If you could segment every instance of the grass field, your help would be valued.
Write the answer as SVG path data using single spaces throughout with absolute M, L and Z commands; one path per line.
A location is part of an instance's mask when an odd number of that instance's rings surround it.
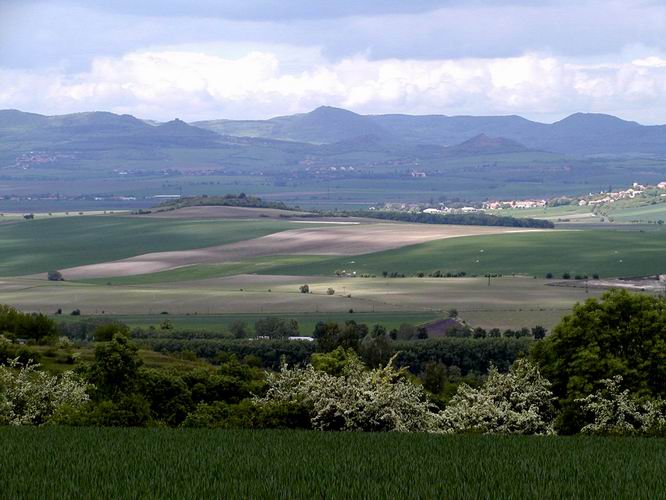
M 447 436 L 416 434 L 327 433 L 288 431 L 237 431 L 99 428 L 0 428 L 0 468 L 0 490 L 5 498 L 298 498 L 606 498 L 664 499 L 663 472 L 666 467 L 666 447 L 660 439 L 559 437 Z
M 185 250 L 225 244 L 262 236 L 295 227 L 291 222 L 271 220 L 242 221 L 226 220 L 167 220 L 136 217 L 102 216 L 83 216 L 33 220 L 0 225 L 0 276 L 7 276 L 36 273 L 73 266 L 109 261 L 155 251 Z
M 541 277 L 550 272 L 557 276 L 567 272 L 573 274 L 598 274 L 605 277 L 626 276 L 639 276 L 666 272 L 666 262 L 664 251 L 666 247 L 666 230 L 645 232 L 633 231 L 575 230 L 571 231 L 554 231 L 485 236 L 470 236 L 463 238 L 435 241 L 398 249 L 350 258 L 338 258 L 297 266 L 278 266 L 265 272 L 277 274 L 331 275 L 337 270 L 355 271 L 359 273 L 380 274 L 384 271 L 411 274 L 418 272 L 428 273 L 436 270 L 455 272 L 463 271 L 470 275 L 483 275 L 487 273 L 536 275 Z
M 68 282 L 55 283 L 37 279 L 17 278 L 0 280 L 0 303 L 9 304 L 25 311 L 37 311 L 51 314 L 61 307 L 65 316 L 74 309 L 80 309 L 83 315 L 129 315 L 135 318 L 144 314 L 151 321 L 162 312 L 168 312 L 170 317 L 199 314 L 208 316 L 250 314 L 261 316 L 272 314 L 317 317 L 345 317 L 352 309 L 355 319 L 363 313 L 380 315 L 384 313 L 440 315 L 452 308 L 457 308 L 463 319 L 467 319 L 475 326 L 511 328 L 541 324 L 550 329 L 577 302 L 599 295 L 601 291 L 591 289 L 588 294 L 581 288 L 546 286 L 549 281 L 531 278 L 509 277 L 489 280 L 482 278 L 348 278 L 257 275 L 241 275 L 204 280 L 125 286 L 94 285 Z M 312 293 L 302 294 L 298 289 L 301 284 L 309 284 Z M 330 297 L 326 292 L 330 286 L 336 293 Z

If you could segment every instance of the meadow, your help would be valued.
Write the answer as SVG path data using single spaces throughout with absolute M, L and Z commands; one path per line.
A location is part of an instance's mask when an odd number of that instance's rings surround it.
M 600 294 L 601 290 L 554 286 L 548 286 L 548 280 L 519 277 L 492 278 L 489 286 L 486 278 L 346 278 L 311 276 L 240 275 L 221 278 L 142 285 L 111 285 L 68 282 L 49 282 L 45 280 L 18 278 L 0 280 L 0 303 L 9 304 L 25 311 L 37 311 L 52 315 L 59 307 L 65 315 L 78 308 L 83 316 L 130 316 L 136 323 L 139 314 L 151 318 L 142 324 L 151 324 L 155 315 L 163 318 L 180 317 L 184 326 L 211 316 L 214 323 L 220 323 L 223 316 L 254 315 L 260 317 L 273 314 L 298 317 L 309 316 L 311 324 L 316 318 L 337 317 L 353 317 L 359 321 L 366 315 L 379 315 L 385 313 L 442 316 L 453 307 L 474 326 L 510 328 L 531 327 L 538 323 L 550 329 L 575 303 Z M 298 292 L 301 284 L 308 284 L 311 293 L 305 294 Z M 334 288 L 334 295 L 327 295 L 328 288 Z
M 0 468 L 0 490 L 6 498 L 407 498 L 620 498 L 653 499 L 664 498 L 663 471 L 666 466 L 666 448 L 662 439 L 618 438 L 487 436 L 460 435 L 444 436 L 418 434 L 329 433 L 294 431 L 245 431 L 172 429 L 72 428 L 47 426 L 42 428 L 0 428 Z

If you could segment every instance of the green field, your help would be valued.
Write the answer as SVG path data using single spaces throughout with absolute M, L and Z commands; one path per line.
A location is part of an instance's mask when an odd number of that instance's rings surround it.
M 0 225 L 0 277 L 44 272 L 55 269 L 115 260 L 149 252 L 191 249 L 236 242 L 288 229 L 296 226 L 286 221 L 272 220 L 178 220 L 112 216 L 76 216 L 38 219 Z
M 267 498 L 606 498 L 664 499 L 663 471 L 666 467 L 666 445 L 661 439 L 560 437 L 440 436 L 420 434 L 336 433 L 285 431 L 243 431 L 95 428 L 4 428 L 0 428 L 1 497 L 8 498 Z
M 105 315 L 106 319 L 119 321 L 132 327 L 148 329 L 152 326 L 158 328 L 163 321 L 168 320 L 176 330 L 218 332 L 227 330 L 230 325 L 237 321 L 245 322 L 251 329 L 257 320 L 265 318 L 267 314 L 254 313 L 238 314 L 231 314 L 217 315 L 196 314 L 182 315 L 150 315 L 146 314 L 132 315 Z M 366 312 L 350 313 L 344 311 L 336 314 L 328 313 L 294 314 L 272 313 L 269 315 L 289 319 L 294 319 L 298 321 L 301 334 L 307 336 L 311 334 L 317 322 L 321 321 L 326 322 L 331 321 L 342 323 L 352 320 L 370 325 L 381 324 L 388 329 L 397 328 L 402 324 L 422 324 L 437 318 L 438 314 L 434 312 L 388 312 L 376 313 Z M 75 322 L 81 321 L 81 317 L 71 316 L 52 316 L 55 321 Z
M 360 256 L 333 258 L 327 261 L 295 266 L 277 266 L 264 272 L 274 274 L 331 275 L 337 270 L 353 271 L 380 275 L 383 271 L 410 274 L 440 270 L 444 272 L 465 272 L 469 275 L 500 274 L 506 275 L 523 274 L 542 277 L 550 271 L 557 277 L 566 272 L 583 275 L 597 273 L 602 277 L 641 276 L 666 272 L 666 230 L 643 232 L 636 231 L 574 230 L 480 236 L 472 236 L 435 241 L 388 251 Z

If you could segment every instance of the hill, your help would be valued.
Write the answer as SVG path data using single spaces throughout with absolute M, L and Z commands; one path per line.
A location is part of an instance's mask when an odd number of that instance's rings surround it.
M 375 115 L 361 115 L 337 108 L 322 106 L 309 113 L 278 117 L 267 120 L 244 121 L 220 120 L 193 123 L 195 125 L 224 134 L 299 141 L 319 144 L 345 141 L 365 136 L 374 136 L 383 140 L 410 144 L 451 146 L 471 139 L 482 134 L 492 137 L 501 137 L 523 144 L 526 148 L 568 154 L 632 154 L 636 153 L 657 154 L 666 153 L 666 125 L 646 126 L 609 115 L 592 113 L 576 113 L 557 122 L 548 124 L 531 121 L 516 115 L 504 116 L 462 116 L 428 115 L 418 116 L 397 114 Z
M 528 148 L 518 142 L 500 137 L 490 137 L 484 134 L 480 134 L 455 146 L 447 148 L 447 153 L 460 156 L 467 155 L 477 155 L 494 154 L 511 153 L 528 151 Z
M 255 136 L 281 140 L 285 140 L 318 144 L 334 143 L 366 136 L 373 136 L 381 138 L 389 138 L 391 134 L 369 117 L 363 116 L 343 109 L 327 106 L 321 106 L 308 113 L 277 117 L 264 121 L 237 121 L 225 120 L 198 122 L 192 124 L 226 135 Z

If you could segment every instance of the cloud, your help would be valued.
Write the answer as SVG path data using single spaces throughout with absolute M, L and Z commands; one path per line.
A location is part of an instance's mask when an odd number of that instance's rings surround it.
M 280 54 L 268 51 L 253 51 L 237 57 L 224 57 L 203 52 L 170 50 L 130 52 L 120 57 L 97 57 L 87 71 L 71 74 L 59 68 L 44 70 L 0 70 L 0 106 L 54 113 L 94 110 L 107 110 L 163 120 L 178 117 L 189 120 L 217 118 L 260 118 L 308 110 L 323 104 L 344 107 L 363 113 L 519 114 L 538 119 L 556 119 L 575 111 L 608 112 L 645 122 L 656 122 L 663 118 L 658 110 L 666 105 L 666 60 L 658 55 L 606 63 L 585 63 L 539 53 L 528 53 L 517 57 L 424 60 L 410 59 L 390 59 L 372 60 L 361 54 L 330 63 L 323 57 L 314 57 L 306 68 L 286 64 Z

